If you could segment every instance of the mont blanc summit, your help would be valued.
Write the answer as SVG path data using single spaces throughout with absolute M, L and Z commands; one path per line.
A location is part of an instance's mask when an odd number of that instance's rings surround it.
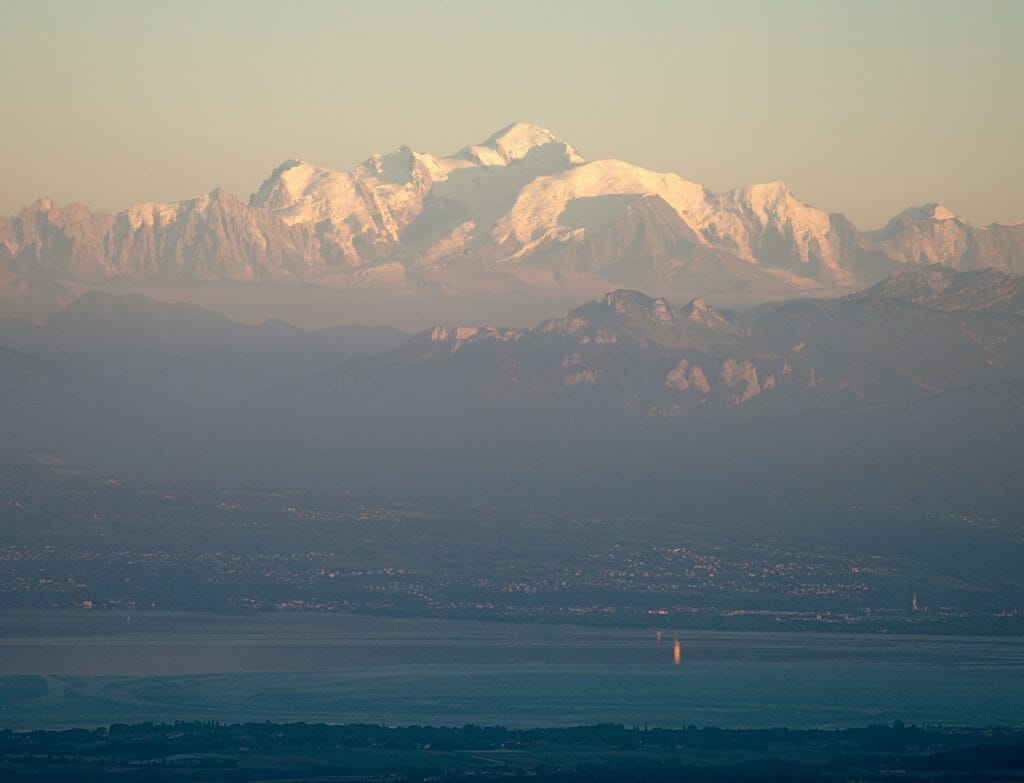
M 1013 273 L 1024 272 L 1024 224 L 975 227 L 936 203 L 905 210 L 879 230 L 861 231 L 843 216 L 804 203 L 780 181 L 715 193 L 674 173 L 651 171 L 620 160 L 590 160 L 547 129 L 519 122 L 444 157 L 401 148 L 384 155 L 373 155 L 347 173 L 300 160 L 287 160 L 274 169 L 247 202 L 219 189 L 193 199 L 170 204 L 140 203 L 114 216 L 44 198 L 0 221 L 0 285 L 14 291 L 48 283 L 98 283 L 118 278 L 293 283 L 387 291 L 452 292 L 467 295 L 584 296 L 625 285 L 681 297 L 699 294 L 719 301 L 748 302 L 808 293 L 841 293 L 874 283 L 904 264 L 939 263 L 963 270 L 990 267 Z

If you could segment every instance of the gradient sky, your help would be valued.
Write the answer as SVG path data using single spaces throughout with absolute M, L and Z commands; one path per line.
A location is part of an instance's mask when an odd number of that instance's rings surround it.
M 1024 2 L 825 2 L 444 2 L 59 2 L 0 0 L 3 29 L 0 51 L 0 213 L 9 214 L 42 194 L 115 210 L 137 201 L 168 201 L 192 197 L 219 185 L 246 197 L 280 161 L 294 156 L 341 170 L 400 145 L 445 155 L 518 119 L 544 125 L 592 159 L 611 157 L 678 174 L 718 190 L 781 178 L 807 203 L 847 214 L 860 228 L 877 228 L 903 207 L 937 200 L 975 224 L 1024 220 Z

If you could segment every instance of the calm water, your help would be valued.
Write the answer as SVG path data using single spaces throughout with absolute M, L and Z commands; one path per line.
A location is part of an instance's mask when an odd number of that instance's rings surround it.
M 0 612 L 0 725 L 13 728 L 53 728 L 151 720 L 196 719 L 460 724 L 557 725 L 605 722 L 676 727 L 688 725 L 830 727 L 894 721 L 964 725 L 1024 725 L 1024 639 L 863 635 L 690 632 L 678 635 L 679 664 L 675 664 L 676 634 L 646 630 L 381 619 L 331 615 L 212 616 L 168 613 Z

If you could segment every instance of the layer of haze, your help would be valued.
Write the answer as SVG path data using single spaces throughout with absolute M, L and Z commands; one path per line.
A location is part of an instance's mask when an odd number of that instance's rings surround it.
M 219 185 L 246 197 L 280 161 L 293 156 L 340 169 L 403 144 L 438 154 L 449 153 L 517 119 L 547 126 L 591 159 L 612 157 L 679 174 L 717 190 L 780 178 L 809 203 L 846 214 L 862 228 L 876 228 L 905 206 L 937 200 L 975 224 L 1024 220 L 1024 46 L 1024 2 L 1003 2 L 549 3 L 392 2 L 287 4 L 263 2 L 89 3 L 4 0 L 0 84 L 3 101 L 3 143 L 0 147 L 0 213 L 10 214 L 42 194 L 115 210 L 137 201 L 168 201 L 192 197 Z

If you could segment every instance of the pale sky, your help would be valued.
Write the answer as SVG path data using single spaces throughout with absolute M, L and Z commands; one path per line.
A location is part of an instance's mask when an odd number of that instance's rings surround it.
M 219 185 L 246 198 L 278 163 L 292 156 L 342 170 L 405 143 L 424 153 L 448 154 L 518 119 L 548 127 L 589 159 L 616 158 L 682 176 L 718 190 L 781 178 L 804 202 L 849 216 L 860 228 L 876 228 L 904 207 L 937 200 L 975 224 L 1024 219 L 1024 1 L 815 2 L 566 2 L 255 2 L 60 2 L 0 0 L 0 214 L 10 214 L 42 194 L 116 211 L 136 201 L 170 201 L 193 197 Z

